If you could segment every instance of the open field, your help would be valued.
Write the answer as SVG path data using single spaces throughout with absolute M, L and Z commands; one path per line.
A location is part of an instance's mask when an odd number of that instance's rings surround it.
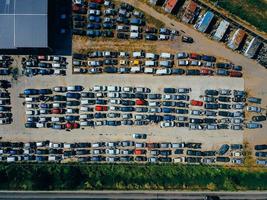
M 232 14 L 237 16 L 254 26 L 261 31 L 267 32 L 267 28 L 266 24 L 267 18 L 267 1 L 265 0 L 225 0 L 221 1 L 213 0 L 209 0 L 212 2 L 217 2 L 217 6 L 218 6 L 224 9 Z

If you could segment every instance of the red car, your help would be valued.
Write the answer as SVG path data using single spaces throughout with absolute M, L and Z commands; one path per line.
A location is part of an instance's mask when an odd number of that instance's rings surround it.
M 108 110 L 108 106 L 103 106 L 97 105 L 99 106 L 95 106 L 95 111 L 107 111 Z
M 68 122 L 67 124 L 66 122 L 66 129 L 76 129 L 80 127 L 81 126 L 77 123 L 76 122 L 72 123 Z
M 146 105 L 146 101 L 141 99 L 137 99 L 135 103 L 137 104 L 135 105 Z
M 242 73 L 238 71 L 230 71 L 229 75 L 231 76 L 229 77 L 242 77 Z
M 63 109 L 55 108 L 53 109 L 52 110 L 52 114 L 63 114 L 64 112 L 64 110 Z
M 201 60 L 201 55 L 194 53 L 190 53 L 189 56 L 191 59 L 200 60 Z
M 137 150 L 134 150 L 134 154 L 139 155 L 147 153 L 146 152 L 146 150 L 139 149 L 135 149 Z
M 104 0 L 91 0 L 91 2 L 102 4 L 103 2 L 104 4 Z
M 190 104 L 191 102 L 191 105 L 196 106 L 203 106 L 203 102 L 201 101 L 195 100 L 191 100 Z
M 41 55 L 39 55 L 38 58 L 38 60 L 42 61 L 46 61 L 47 60 L 47 56 Z
M 205 69 L 201 69 L 200 72 L 201 75 L 212 75 L 213 74 L 213 70 L 204 68 Z

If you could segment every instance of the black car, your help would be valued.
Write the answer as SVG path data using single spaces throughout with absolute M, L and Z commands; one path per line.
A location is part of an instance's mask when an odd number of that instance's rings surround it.
M 174 68 L 173 70 L 172 68 L 172 74 L 181 75 L 185 73 L 185 70 L 183 69 L 178 68 Z
M 220 116 L 227 117 L 231 117 L 234 115 L 230 112 L 226 111 L 219 111 L 218 114 Z
M 231 100 L 231 98 L 229 97 L 223 96 L 219 96 L 218 99 L 219 101 L 224 102 L 230 102 Z
M 219 109 L 231 109 L 231 105 L 229 104 L 219 104 Z
M 173 160 L 171 158 L 165 157 L 160 157 L 159 160 L 161 162 L 171 162 Z
M 184 150 L 182 149 L 175 149 L 174 154 L 183 154 Z
M 201 163 L 201 157 L 186 157 L 186 162 L 189 163 Z
M 150 115 L 146 118 L 149 120 L 153 122 L 157 123 L 163 120 L 163 116 L 157 115 Z
M 220 107 L 218 106 L 220 105 L 216 104 L 207 103 L 204 105 L 205 109 L 217 109 Z
M 158 39 L 157 35 L 152 34 L 149 34 L 145 35 L 145 40 L 157 41 L 156 40 Z
M 202 152 L 203 156 L 215 156 L 216 152 L 217 151 L 204 151 Z
M 103 70 L 104 72 L 109 73 L 117 73 L 118 69 L 115 67 L 108 66 L 110 67 L 105 67 Z
M 267 148 L 267 144 L 264 144 L 260 145 L 255 145 L 255 148 L 253 149 L 258 150 L 266 150 Z
M 216 162 L 230 162 L 230 158 L 228 157 L 216 157 Z
M 135 159 L 135 161 L 147 161 L 147 158 L 143 156 L 136 156 Z
M 258 116 L 254 116 L 252 117 L 252 121 L 258 122 L 261 121 L 266 121 L 266 116 L 262 115 Z
M 129 38 L 129 34 L 125 33 L 123 33 L 119 32 L 118 34 L 117 32 L 117 38 L 122 39 L 128 39 Z
M 146 99 L 147 98 L 147 94 L 140 93 L 136 93 L 135 96 L 135 98 L 142 99 Z
M 53 101 L 66 101 L 67 100 L 66 96 L 60 95 L 56 95 L 53 97 Z
M 182 36 L 182 42 L 189 43 L 193 43 L 194 41 L 192 37 L 186 36 Z
M 204 120 L 203 118 L 203 123 L 212 124 L 217 123 L 217 119 L 215 118 L 205 118 Z
M 176 89 L 174 88 L 164 88 L 164 93 L 176 93 Z
M 223 144 L 220 148 L 217 153 L 220 155 L 224 155 L 229 149 L 231 147 L 227 144 Z
M 219 94 L 220 93 L 216 90 L 205 90 L 205 95 L 218 96 Z
M 186 73 L 186 75 L 200 75 L 200 70 L 194 69 L 190 69 L 192 70 L 187 70 Z
M 190 118 L 189 121 L 190 123 L 199 124 L 203 123 L 203 119 L 194 118 Z

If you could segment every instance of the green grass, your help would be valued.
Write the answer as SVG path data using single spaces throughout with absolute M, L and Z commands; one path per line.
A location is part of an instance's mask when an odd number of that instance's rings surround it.
M 116 165 L 100 164 L 102 165 L 92 164 L 75 164 L 71 165 L 63 164 L 10 164 L 0 163 L 0 189 L 3 190 L 100 190 L 104 189 L 123 190 L 161 190 L 165 189 L 176 190 L 224 190 L 228 191 L 243 190 L 267 190 L 267 171 L 260 171 L 256 172 L 250 171 L 228 169 L 216 166 L 209 166 L 175 165 L 171 164 L 161 165 Z
M 265 0 L 209 0 L 212 2 L 218 2 L 218 6 L 224 9 L 246 21 L 257 28 L 258 29 L 262 31 L 267 32 L 267 1 Z

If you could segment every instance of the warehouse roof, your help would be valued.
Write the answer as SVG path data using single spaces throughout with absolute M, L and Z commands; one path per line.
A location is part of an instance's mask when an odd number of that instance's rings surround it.
M 214 16 L 213 12 L 209 11 L 207 11 L 202 18 L 199 23 L 197 27 L 197 29 L 201 32 L 206 32 L 211 22 L 214 17 Z
M 239 48 L 242 42 L 245 38 L 247 35 L 245 31 L 241 29 L 238 29 L 234 34 L 232 38 L 228 44 L 228 45 L 231 49 L 235 50 Z
M 213 37 L 213 39 L 220 41 L 222 39 L 226 32 L 230 24 L 228 21 L 224 20 L 222 20 L 219 25 Z
M 179 0 L 168 0 L 166 1 L 164 7 L 165 5 L 165 11 L 171 13 L 177 4 Z
M 30 48 L 44 48 L 48 46 L 47 15 L 48 0 L 0 0 L 0 49 Z
M 193 2 L 195 1 L 190 1 L 187 6 L 183 15 L 182 20 L 183 21 L 187 23 L 191 23 L 189 22 L 194 18 L 196 10 L 197 10 L 197 5 L 198 7 L 197 3 Z
M 262 43 L 259 39 L 254 37 L 250 42 L 244 54 L 246 56 L 250 58 L 253 58 L 257 52 L 257 51 Z

